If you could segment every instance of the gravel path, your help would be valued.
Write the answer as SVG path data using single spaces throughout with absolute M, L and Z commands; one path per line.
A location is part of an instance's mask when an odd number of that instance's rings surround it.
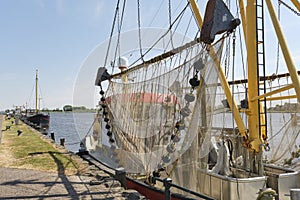
M 1 145 L 2 133 L 2 125 L 3 119 L 3 115 L 0 114 L 0 143 Z

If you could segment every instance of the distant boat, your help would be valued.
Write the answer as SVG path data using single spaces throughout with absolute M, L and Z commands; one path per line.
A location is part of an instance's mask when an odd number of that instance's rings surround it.
M 35 110 L 26 110 L 26 115 L 25 119 L 27 123 L 31 125 L 37 129 L 43 130 L 44 129 L 48 129 L 49 127 L 50 115 L 48 114 L 40 113 L 38 107 L 38 70 L 36 70 L 36 74 L 35 89 L 35 94 L 36 92 L 35 99 Z

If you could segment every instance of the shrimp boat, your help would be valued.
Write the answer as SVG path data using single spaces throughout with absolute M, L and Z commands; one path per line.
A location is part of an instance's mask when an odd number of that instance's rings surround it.
M 94 129 L 92 134 L 84 138 L 85 148 L 93 158 L 114 169 L 123 168 L 126 173 L 126 187 L 136 189 L 148 199 L 166 199 L 162 192 L 165 187 L 172 185 L 170 198 L 175 199 L 194 198 L 227 200 L 280 199 L 299 199 L 299 191 L 300 181 L 298 160 L 300 155 L 299 145 L 300 119 L 299 109 L 300 95 L 300 84 L 297 69 L 290 53 L 277 15 L 271 0 L 257 0 L 238 1 L 234 7 L 237 13 L 233 17 L 232 6 L 220 0 L 208 0 L 203 20 L 200 5 L 193 0 L 189 0 L 180 12 L 168 1 L 166 8 L 167 30 L 159 37 L 146 37 L 141 28 L 142 14 L 142 6 L 137 0 L 138 34 L 131 37 L 138 45 L 138 56 L 131 56 L 133 52 L 121 50 L 130 43 L 122 43 L 121 31 L 127 1 L 117 3 L 111 35 L 118 29 L 117 36 L 110 38 L 104 64 L 99 67 L 95 84 L 100 90 L 99 113 L 95 116 Z M 283 57 L 287 73 L 278 73 L 274 66 L 268 66 L 267 50 L 270 50 L 265 42 L 265 11 L 270 13 L 271 23 L 275 30 L 275 34 L 282 53 L 277 52 L 278 57 Z M 184 24 L 186 28 L 185 33 L 189 33 L 194 21 L 194 39 L 179 45 L 175 44 L 179 39 L 175 37 L 176 28 Z M 294 13 L 299 14 L 300 5 L 298 1 L 294 0 L 292 5 L 279 1 Z M 161 54 L 150 53 L 161 40 L 165 45 Z M 145 38 L 155 41 L 146 49 L 142 46 Z M 112 62 L 107 65 L 108 55 L 113 55 Z M 161 179 L 170 181 L 163 185 L 157 181 Z M 236 73 L 241 71 L 244 77 L 238 79 Z M 164 13 L 161 9 L 163 2 L 156 13 Z M 240 57 L 237 52 L 243 47 Z M 181 23 L 186 17 L 189 21 Z M 113 73 L 117 67 L 121 70 Z M 118 40 L 113 46 L 113 39 Z M 194 197 L 191 193 L 200 195 Z
M 23 121 L 37 129 L 40 130 L 46 131 L 49 127 L 50 115 L 39 112 L 38 99 L 38 70 L 36 70 L 35 85 L 35 109 L 26 109 L 26 112 L 24 118 L 23 116 Z

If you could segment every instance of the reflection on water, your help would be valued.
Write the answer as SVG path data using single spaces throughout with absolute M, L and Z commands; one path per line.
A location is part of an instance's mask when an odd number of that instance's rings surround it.
M 58 144 L 60 140 L 60 138 L 65 138 L 65 144 L 66 148 L 70 151 L 76 152 L 78 151 L 80 142 L 86 134 L 88 134 L 93 123 L 94 117 L 94 113 L 82 113 L 62 112 L 55 112 L 50 114 L 50 122 L 49 133 L 54 132 L 55 134 L 55 139 Z

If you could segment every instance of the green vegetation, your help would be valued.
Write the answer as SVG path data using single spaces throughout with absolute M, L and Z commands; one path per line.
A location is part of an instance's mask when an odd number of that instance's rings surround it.
M 282 105 L 277 105 L 273 107 L 269 107 L 268 110 L 270 112 L 295 112 L 300 109 L 300 104 L 296 103 L 285 103 Z
M 64 149 L 55 148 L 53 143 L 42 138 L 41 134 L 34 130 L 29 127 L 21 122 L 20 125 L 12 125 L 10 120 L 4 120 L 2 126 L 2 141 L 0 145 L 0 155 L 4 155 L 3 158 L 0 156 L 0 166 L 6 167 L 10 167 L 32 169 L 43 171 L 54 172 L 71 175 L 72 174 L 78 174 L 82 172 L 86 167 L 77 156 L 69 153 Z M 19 130 L 23 131 L 19 137 L 17 132 Z M 11 126 L 9 130 L 5 130 L 7 125 Z
M 52 109 L 45 109 L 47 108 L 42 109 L 42 112 L 61 112 L 65 111 L 69 112 L 73 111 L 71 112 L 96 112 L 97 109 L 93 108 L 87 108 L 84 106 L 76 106 L 67 105 L 63 106 L 63 109 L 58 108 Z
M 73 109 L 71 105 L 65 105 L 63 108 L 63 110 L 66 112 L 74 110 Z

